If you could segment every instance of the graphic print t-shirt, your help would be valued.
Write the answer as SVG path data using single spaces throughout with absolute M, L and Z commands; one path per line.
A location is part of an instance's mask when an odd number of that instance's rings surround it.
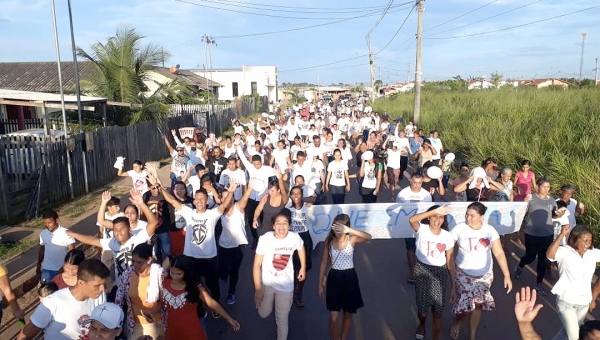
M 148 173 L 144 170 L 139 173 L 138 173 L 133 170 L 128 170 L 130 171 L 127 171 L 128 176 L 132 178 L 133 186 L 133 188 L 143 194 L 149 190 L 146 179 L 148 175 Z
M 442 229 L 439 235 L 432 234 L 433 233 L 428 225 L 421 224 L 419 230 L 415 233 L 416 237 L 416 258 L 422 263 L 433 266 L 442 266 L 446 264 L 446 251 L 454 247 L 454 240 L 450 232 Z
M 174 220 L 172 225 L 170 229 L 172 231 L 177 231 L 182 229 L 186 227 L 187 223 L 185 219 L 181 214 L 181 210 L 177 210 L 171 207 L 173 211 Z M 186 197 L 188 198 L 183 202 L 181 202 L 182 206 L 186 206 L 190 208 L 193 208 L 193 201 L 190 197 Z
M 305 232 L 309 230 L 308 227 L 309 222 L 308 215 L 308 209 L 305 203 L 300 209 L 296 209 L 291 201 L 285 207 L 290 210 L 291 214 L 291 220 L 292 222 L 290 226 L 290 231 L 297 233 Z
M 140 229 L 136 228 L 137 232 L 133 234 L 125 244 L 121 245 L 115 238 L 105 239 L 100 239 L 100 243 L 104 251 L 105 250 L 109 250 L 113 251 L 115 262 L 115 273 L 117 278 L 130 266 L 132 265 L 132 250 L 138 245 L 146 242 L 150 239 L 151 235 L 148 235 L 146 228 Z
M 499 235 L 495 228 L 488 224 L 484 224 L 478 231 L 471 228 L 465 223 L 460 223 L 451 230 L 451 233 L 458 246 L 456 260 L 456 266 L 469 275 L 474 276 L 482 276 L 492 270 L 493 263 L 491 251 L 493 241 L 499 239 Z
M 93 309 L 97 306 L 106 302 L 106 296 L 104 292 L 96 299 L 87 299 L 83 301 L 79 301 L 74 298 L 69 288 L 64 288 L 44 298 L 35 310 L 30 319 L 31 323 L 37 327 L 44 329 L 44 338 L 54 340 L 89 339 L 89 319 Z
M 169 207 L 163 195 L 153 196 L 149 192 L 143 196 L 144 203 L 146 203 L 150 210 L 155 216 L 158 220 L 158 226 L 155 232 L 157 234 L 167 232 L 170 222 L 170 216 Z
M 329 163 L 327 167 L 327 171 L 332 173 L 330 178 L 329 185 L 338 186 L 346 186 L 345 176 L 345 172 L 349 169 L 346 162 L 338 162 L 334 161 Z
M 185 219 L 187 224 L 186 229 L 184 249 L 184 255 L 196 258 L 212 258 L 217 256 L 217 250 L 215 238 L 215 227 L 222 214 L 216 209 L 209 209 L 200 214 L 193 209 L 182 205 L 181 214 Z
M 263 255 L 262 268 L 262 280 L 263 284 L 282 292 L 289 292 L 294 290 L 294 271 L 292 257 L 294 251 L 303 247 L 303 242 L 299 235 L 290 231 L 284 239 L 278 239 L 274 236 L 274 232 L 268 232 L 260 237 L 258 243 L 256 250 L 256 254 Z

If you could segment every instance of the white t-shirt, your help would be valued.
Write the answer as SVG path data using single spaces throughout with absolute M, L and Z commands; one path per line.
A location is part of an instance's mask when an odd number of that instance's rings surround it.
M 68 251 L 68 246 L 75 243 L 75 240 L 66 234 L 67 229 L 59 225 L 52 233 L 45 228 L 40 234 L 39 239 L 40 245 L 45 247 L 44 256 L 42 267 L 45 270 L 56 271 L 60 270 L 64 263 L 64 259 Z
M 176 228 L 178 229 L 182 229 L 186 227 L 187 223 L 185 219 L 182 215 L 180 210 L 174 209 L 174 223 Z M 185 206 L 190 208 L 191 209 L 193 208 L 192 204 L 186 204 L 182 203 L 182 206 Z
M 130 266 L 132 265 L 132 250 L 138 245 L 142 243 L 148 242 L 151 236 L 147 232 L 146 228 L 140 229 L 134 233 L 133 232 L 131 237 L 122 246 L 115 238 L 105 239 L 100 239 L 100 243 L 104 251 L 105 250 L 109 250 L 113 251 L 115 262 L 115 273 L 117 278 Z M 139 224 L 141 221 L 138 221 L 138 226 Z
M 366 163 L 364 166 L 364 175 L 362 183 L 362 187 L 369 189 L 375 189 L 377 185 L 377 175 L 376 173 L 378 166 L 377 164 L 373 165 Z
M 587 249 L 582 256 L 574 249 L 567 245 L 558 247 L 556 252 L 554 258 L 549 260 L 558 263 L 559 271 L 559 278 L 552 289 L 552 293 L 558 296 L 562 300 L 570 304 L 585 305 L 589 304 L 592 299 L 592 292 L 590 288 L 590 283 L 593 278 L 597 263 L 600 262 L 600 249 Z
M 342 161 L 340 162 L 333 161 L 328 164 L 327 169 L 328 172 L 331 172 L 331 176 L 329 181 L 329 185 L 338 186 L 346 186 L 345 173 L 348 169 L 347 162 Z
M 350 124 L 350 122 L 348 118 L 340 118 L 337 123 L 340 131 L 345 132 L 347 132 L 349 128 Z
M 190 176 L 188 179 L 188 183 L 192 188 L 192 190 L 187 194 L 194 199 L 196 191 L 199 190 L 201 186 L 200 179 L 201 178 L 196 175 L 194 176 Z
M 290 154 L 289 149 L 285 148 L 281 150 L 277 148 L 278 149 L 276 149 L 272 151 L 272 155 L 274 158 L 274 165 L 279 167 L 280 171 L 283 173 L 288 167 L 287 158 L 288 158 Z
M 129 170 L 128 172 L 127 170 L 127 175 L 132 178 L 132 184 L 134 189 L 140 192 L 141 192 L 142 195 L 149 190 L 146 179 L 148 175 L 148 173 L 144 170 L 143 170 L 139 173 L 138 173 L 133 170 Z
M 422 188 L 421 188 L 419 192 L 413 192 L 409 186 L 401 190 L 398 194 L 396 198 L 396 203 L 419 202 L 432 202 L 432 198 L 430 192 Z
M 394 153 L 393 149 L 387 149 L 387 167 L 393 169 L 397 170 L 400 169 L 401 165 L 401 152 L 398 148 Z
M 184 249 L 184 255 L 196 258 L 212 258 L 217 256 L 217 250 L 214 231 L 221 214 L 217 209 L 208 209 L 203 213 L 200 214 L 194 209 L 182 205 L 181 214 L 187 222 L 186 229 Z
M 302 175 L 306 184 L 312 177 L 311 169 L 312 167 L 312 162 L 305 160 L 305 161 L 301 167 L 299 163 L 297 163 L 293 164 L 292 169 L 292 171 L 290 179 L 290 183 L 292 184 L 290 188 L 294 186 L 295 182 L 295 178 L 299 175 Z
M 188 167 L 192 165 L 192 163 L 190 159 L 187 155 L 185 156 L 179 156 L 176 150 L 174 150 L 171 154 L 172 158 L 171 171 L 171 173 L 173 173 L 178 177 L 182 177 L 186 172 L 188 168 Z
M 337 143 L 333 140 L 331 141 L 327 141 L 326 140 L 325 145 L 327 156 L 332 156 L 334 151 L 337 147 Z
M 321 183 L 321 174 L 324 169 L 323 161 L 319 160 L 311 163 L 311 167 L 310 171 L 311 171 L 312 178 L 315 178 L 314 182 L 315 184 L 320 183 Z M 307 179 L 305 177 L 305 182 L 308 183 Z
M 494 241 L 499 239 L 499 235 L 495 228 L 488 224 L 484 224 L 479 230 L 474 230 L 465 223 L 460 223 L 450 231 L 455 241 L 457 241 L 458 249 L 456 259 L 456 263 L 457 267 L 469 275 L 479 277 L 484 275 L 492 270 L 493 264 L 491 249 Z
M 245 230 L 245 221 L 244 214 L 238 208 L 237 202 L 234 207 L 233 212 L 230 217 L 225 214 L 221 215 L 221 221 L 223 229 L 221 235 L 219 239 L 219 245 L 224 248 L 234 248 L 243 245 L 248 244 L 247 237 Z
M 223 156 L 224 158 L 228 158 L 236 153 L 235 146 L 231 145 L 233 146 L 229 147 L 225 146 L 223 150 L 224 151 Z
M 440 160 L 441 158 L 441 151 L 443 147 L 441 140 L 439 138 L 435 138 L 431 137 L 429 139 L 433 148 L 436 150 L 436 154 L 434 155 L 432 155 L 432 160 Z
M 235 179 L 235 180 L 238 185 L 234 192 L 234 200 L 239 201 L 242 197 L 242 186 L 247 184 L 246 181 L 246 175 L 244 171 L 240 169 L 236 169 L 235 171 L 232 171 L 228 169 L 223 170 L 220 177 L 219 182 L 220 185 L 227 186 L 231 178 Z
M 294 251 L 298 250 L 303 247 L 303 241 L 297 233 L 289 232 L 284 239 L 277 239 L 272 231 L 260 236 L 256 250 L 256 254 L 264 256 L 262 262 L 262 280 L 263 284 L 282 292 L 290 292 L 294 290 L 294 271 L 292 258 Z
M 290 226 L 290 231 L 297 233 L 305 232 L 309 231 L 310 220 L 308 217 L 308 207 L 304 202 L 300 209 L 296 209 L 291 201 L 286 205 L 286 208 L 290 210 L 291 214 L 291 220 L 292 222 Z
M 313 144 L 312 144 L 306 149 L 307 155 L 307 159 L 309 160 L 313 160 L 314 156 L 318 156 L 322 161 L 323 155 L 325 153 L 327 153 L 327 148 L 323 145 L 322 144 L 318 147 L 317 147 Z
M 107 211 L 104 215 L 105 220 L 112 221 L 118 217 L 122 217 L 125 215 L 121 212 L 120 212 L 112 216 L 109 216 Z M 103 232 L 102 238 L 111 238 L 113 237 L 113 233 L 112 229 L 106 228 L 104 228 L 104 234 Z M 101 224 L 97 222 L 96 224 L 97 226 L 101 226 Z
M 42 301 L 36 308 L 30 319 L 31 323 L 39 328 L 44 329 L 44 338 L 50 340 L 58 340 L 87 339 L 89 332 L 89 319 L 93 309 L 97 306 L 106 302 L 106 296 L 104 292 L 96 299 L 87 299 L 83 301 L 76 300 L 69 288 L 64 288 L 46 297 Z
M 451 233 L 441 228 L 441 233 L 438 235 L 433 234 L 428 224 L 427 225 L 421 224 L 419 230 L 415 233 L 416 241 L 416 258 L 422 263 L 433 266 L 442 266 L 446 264 L 446 255 L 445 251 L 453 248 L 455 243 Z

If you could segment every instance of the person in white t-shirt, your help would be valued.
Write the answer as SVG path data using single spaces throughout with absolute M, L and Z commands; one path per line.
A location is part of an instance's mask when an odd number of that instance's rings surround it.
M 297 277 L 297 281 L 304 281 L 306 274 L 306 254 L 301 237 L 296 233 L 290 231 L 291 220 L 290 212 L 286 209 L 273 217 L 273 231 L 265 233 L 259 239 L 253 264 L 253 278 L 255 290 L 254 300 L 260 318 L 267 318 L 275 307 L 275 318 L 277 326 L 277 340 L 286 340 L 288 335 L 288 317 L 293 300 L 294 282 L 294 267 L 292 258 L 294 251 L 298 251 L 300 266 Z
M 126 217 L 119 217 L 108 223 L 104 223 L 103 214 L 99 213 L 98 220 L 105 228 L 112 228 L 114 237 L 107 239 L 100 239 L 94 236 L 78 234 L 69 230 L 67 234 L 82 243 L 107 250 L 113 251 L 115 266 L 115 277 L 117 280 L 126 269 L 132 265 L 132 257 L 131 252 L 138 244 L 148 242 L 158 226 L 158 220 L 145 203 L 138 191 L 131 189 L 129 199 L 131 203 L 139 207 L 143 214 L 147 219 L 147 223 L 144 228 L 137 228 L 135 232 L 131 230 L 130 220 Z M 107 203 L 111 198 L 110 192 L 106 191 L 102 194 L 100 212 L 104 211 Z
M 67 229 L 60 225 L 58 215 L 55 211 L 51 210 L 43 213 L 42 218 L 45 229 L 39 234 L 39 241 L 40 245 L 36 272 L 42 284 L 48 283 L 57 275 L 63 264 L 65 256 L 69 250 L 74 249 L 75 240 L 67 235 Z
M 342 155 L 340 149 L 335 149 L 333 153 L 333 160 L 327 166 L 327 175 L 324 190 L 325 192 L 329 191 L 331 192 L 333 204 L 344 204 L 345 200 L 345 194 L 350 191 L 350 183 L 347 162 L 342 161 Z
M 219 185 L 223 187 L 228 186 L 231 178 L 235 180 L 238 185 L 234 193 L 234 200 L 239 201 L 242 197 L 244 189 L 247 184 L 245 172 L 238 168 L 237 161 L 237 157 L 229 157 L 228 160 L 226 169 L 222 171 L 221 176 L 219 180 Z M 194 194 L 190 195 L 194 197 Z
M 416 173 L 411 176 L 410 185 L 399 192 L 396 198 L 396 203 L 419 202 L 432 202 L 432 196 L 428 191 L 422 188 L 423 180 L 423 175 Z M 415 253 L 416 247 L 415 238 L 406 238 L 405 243 L 410 274 L 408 281 L 410 283 L 414 283 L 414 268 L 416 261 Z
M 194 259 L 194 263 L 198 280 L 202 277 L 206 280 L 206 284 L 213 298 L 218 301 L 220 300 L 220 291 L 217 267 L 218 263 L 215 230 L 216 225 L 222 215 L 233 199 L 233 193 L 236 189 L 238 185 L 234 179 L 230 177 L 228 190 L 231 194 L 226 196 L 218 207 L 211 209 L 207 209 L 208 197 L 208 193 L 204 188 L 200 188 L 194 195 L 194 200 L 193 202 L 195 209 L 182 205 L 180 201 L 174 198 L 168 191 L 163 189 L 162 192 L 167 202 L 171 204 L 175 209 L 180 211 L 180 215 L 186 220 L 186 229 L 184 249 L 183 254 Z M 213 315 L 215 318 L 219 315 Z
M 149 190 L 146 179 L 149 174 L 143 168 L 144 166 L 142 162 L 138 160 L 134 160 L 132 164 L 132 170 L 125 172 L 122 171 L 122 167 L 118 169 L 117 176 L 122 177 L 131 177 L 133 184 L 133 188 L 139 191 L 143 194 Z
M 416 236 L 416 253 L 417 261 L 415 267 L 415 292 L 419 323 L 414 336 L 425 335 L 425 324 L 428 313 L 433 312 L 433 339 L 440 339 L 442 323 L 442 315 L 447 300 L 446 289 L 449 275 L 452 283 L 455 277 L 455 268 L 449 265 L 450 259 L 453 255 L 454 245 L 454 240 L 448 229 L 448 223 L 445 216 L 452 211 L 446 206 L 433 205 L 425 212 L 411 216 L 408 221 Z
M 388 186 L 390 193 L 390 199 L 394 199 L 394 193 L 397 183 L 399 183 L 400 179 L 401 155 L 401 151 L 398 149 L 399 143 L 393 141 L 392 147 L 387 149 L 386 170 L 387 180 Z
M 253 188 L 250 186 L 245 191 L 243 197 L 238 200 L 231 200 L 225 211 L 221 216 L 222 232 L 218 241 L 218 254 L 219 258 L 218 265 L 218 270 L 219 278 L 225 282 L 229 281 L 228 293 L 226 302 L 230 305 L 237 303 L 235 295 L 237 283 L 239 278 L 239 271 L 243 258 L 242 246 L 247 245 L 248 243 L 245 226 L 245 209 Z M 227 190 L 222 193 L 223 199 L 230 194 Z
M 271 152 L 272 156 L 269 165 L 274 168 L 279 168 L 282 174 L 285 174 L 287 169 L 291 167 L 292 163 L 290 157 L 290 153 L 289 149 L 285 147 L 285 142 L 282 140 L 277 141 L 277 148 Z
M 29 321 L 17 336 L 17 340 L 27 340 L 35 337 L 44 330 L 44 338 L 50 340 L 88 339 L 89 334 L 90 316 L 95 307 L 106 302 L 106 296 L 104 292 L 104 284 L 111 271 L 98 259 L 89 259 L 82 262 L 79 266 L 77 274 L 77 282 L 75 286 L 62 289 L 44 298 L 34 311 Z
M 451 337 L 455 339 L 459 337 L 461 323 L 468 315 L 470 328 L 470 339 L 475 339 L 477 329 L 481 316 L 482 310 L 495 310 L 495 303 L 491 291 L 493 279 L 493 266 L 492 253 L 495 258 L 504 276 L 503 286 L 507 291 L 507 295 L 512 289 L 512 283 L 507 262 L 498 233 L 495 228 L 483 221 L 487 208 L 480 202 L 473 202 L 467 207 L 466 218 L 466 223 L 460 223 L 450 231 L 456 243 L 456 257 L 451 257 L 449 266 L 456 266 L 456 279 L 452 283 L 450 301 L 454 301 L 452 312 L 456 316 L 451 328 Z
M 439 161 L 441 158 L 442 151 L 444 150 L 442 142 L 440 138 L 439 139 L 439 134 L 438 130 L 434 130 L 430 132 L 430 137 L 428 138 L 430 142 L 432 147 L 436 150 L 436 153 L 432 156 L 432 160 L 437 161 L 435 160 Z

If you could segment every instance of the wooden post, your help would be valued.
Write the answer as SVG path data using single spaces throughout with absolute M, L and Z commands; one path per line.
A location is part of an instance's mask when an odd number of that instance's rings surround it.
M 47 137 L 50 133 L 50 126 L 48 110 L 46 106 L 44 105 L 42 108 L 43 112 L 44 128 L 44 137 Z

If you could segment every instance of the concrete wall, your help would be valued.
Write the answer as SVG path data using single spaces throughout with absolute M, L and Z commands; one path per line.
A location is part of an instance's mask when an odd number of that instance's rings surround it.
M 261 96 L 267 96 L 270 101 L 278 101 L 278 95 L 277 91 L 278 85 L 278 75 L 276 66 L 249 66 L 243 65 L 241 69 L 221 70 L 206 71 L 200 70 L 193 70 L 192 72 L 204 77 L 210 78 L 214 81 L 224 85 L 219 90 L 219 100 L 234 100 L 233 85 L 234 81 L 238 83 L 238 97 L 252 94 L 252 82 L 256 82 L 256 91 Z

